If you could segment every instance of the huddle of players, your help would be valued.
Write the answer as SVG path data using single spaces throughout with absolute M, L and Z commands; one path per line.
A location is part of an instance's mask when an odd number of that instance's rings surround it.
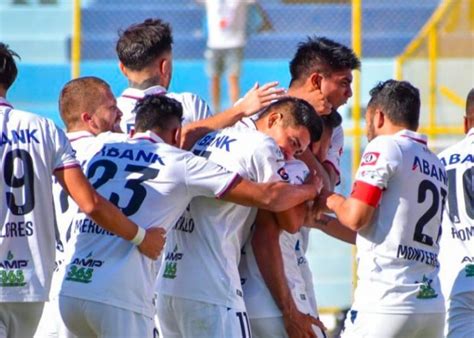
M 336 110 L 351 97 L 352 70 L 359 68 L 359 61 L 350 49 L 325 38 L 313 38 L 301 43 L 290 65 L 292 79 L 286 95 L 273 84 L 253 88 L 234 107 L 213 116 L 205 102 L 191 93 L 168 93 L 172 66 L 172 38 L 169 26 L 159 20 L 148 20 L 124 30 L 117 44 L 120 68 L 131 84 L 116 101 L 107 83 L 93 76 L 74 80 L 65 85 L 60 96 L 60 112 L 68 132 L 65 136 L 48 121 L 14 110 L 4 98 L 1 102 L 3 122 L 2 148 L 15 146 L 20 149 L 1 152 L 7 208 L 2 213 L 3 226 L 1 252 L 6 257 L 2 272 L 0 318 L 4 336 L 31 336 L 35 330 L 50 286 L 54 228 L 37 230 L 35 224 L 53 222 L 49 207 L 41 207 L 44 219 L 27 217 L 38 212 L 37 202 L 49 203 L 51 191 L 28 188 L 39 175 L 50 186 L 53 169 L 57 180 L 53 187 L 56 218 L 57 262 L 50 302 L 46 304 L 37 337 L 51 332 L 67 336 L 153 336 L 154 313 L 163 337 L 325 337 L 323 324 L 317 319 L 317 307 L 305 254 L 310 226 L 353 244 L 357 240 L 359 267 L 355 301 L 346 322 L 344 337 L 437 337 L 443 334 L 445 311 L 437 274 L 442 203 L 448 198 L 452 241 L 461 240 L 468 258 L 473 256 L 471 240 L 461 236 L 472 221 L 472 129 L 464 142 L 471 142 L 470 153 L 445 156 L 442 163 L 427 148 L 426 137 L 417 133 L 420 103 L 418 91 L 408 83 L 389 80 L 373 88 L 366 116 L 369 140 L 349 199 L 331 192 L 339 179 L 339 163 L 343 145 L 342 123 Z M 458 310 L 466 299 L 473 301 L 469 265 L 463 265 L 461 298 L 450 297 L 448 324 L 454 338 L 473 327 Z M 88 189 L 86 196 L 94 201 L 102 197 L 106 209 L 88 207 L 86 198 L 68 185 L 83 183 L 78 164 L 100 196 Z M 26 323 L 25 308 L 16 308 L 15 302 L 35 302 Z M 36 155 L 48 163 L 42 172 L 36 166 Z M 472 105 L 466 116 L 466 128 L 472 125 Z M 165 242 L 159 265 L 148 258 L 155 258 Z M 316 199 L 314 209 L 307 214 L 307 201 Z M 21 121 L 13 122 L 8 116 L 18 115 Z M 35 149 L 47 142 L 49 150 Z M 13 56 L 4 45 L 1 53 Z M 455 192 L 463 191 L 464 204 Z M 111 133 L 120 129 L 132 135 Z M 27 127 L 15 126 L 31 119 Z M 335 212 L 337 219 L 321 212 Z M 129 221 L 112 206 L 117 205 Z M 454 165 L 446 172 L 443 164 Z M 22 217 L 24 226 L 14 219 Z

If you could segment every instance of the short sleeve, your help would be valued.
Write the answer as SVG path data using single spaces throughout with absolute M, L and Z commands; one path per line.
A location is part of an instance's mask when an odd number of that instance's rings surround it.
M 182 93 L 182 98 L 181 102 L 183 106 L 183 120 L 182 125 L 184 126 L 190 123 L 205 119 L 212 116 L 213 114 L 206 102 L 200 97 L 194 94 L 190 93 Z
M 372 206 L 376 207 L 381 199 L 382 191 L 386 189 L 389 181 L 401 163 L 402 158 L 400 149 L 392 138 L 380 136 L 369 143 L 366 148 L 362 157 L 361 162 L 356 174 L 355 181 L 351 197 L 358 199 Z
M 54 155 L 53 160 L 53 171 L 65 169 L 73 167 L 79 167 L 79 162 L 76 160 L 74 152 L 67 137 L 64 132 L 64 131 L 56 127 L 53 122 L 50 122 L 50 129 L 53 142 Z
M 342 126 L 337 126 L 333 131 L 331 138 L 330 144 L 326 158 L 324 162 L 330 164 L 334 169 L 340 177 L 340 167 L 344 144 L 344 137 L 343 130 Z
M 273 139 L 269 137 L 265 137 L 259 146 L 255 148 L 255 150 L 250 160 L 250 171 L 252 180 L 262 183 L 263 182 L 288 181 L 288 176 L 284 168 L 285 162 L 284 157 L 280 149 Z
M 203 158 L 190 153 L 186 155 L 185 161 L 186 165 L 185 170 L 185 182 L 188 192 L 191 197 L 199 196 L 216 197 L 220 198 L 232 187 L 236 180 L 240 177 L 238 174 L 227 171 L 225 168 Z

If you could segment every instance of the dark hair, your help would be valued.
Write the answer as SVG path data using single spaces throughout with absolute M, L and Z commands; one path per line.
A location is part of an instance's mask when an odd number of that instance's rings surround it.
M 100 78 L 92 76 L 85 77 L 77 78 L 66 83 L 61 91 L 59 99 L 59 109 L 60 115 L 67 128 L 70 129 L 80 122 L 82 112 L 86 112 L 93 113 L 103 101 L 103 98 L 107 91 L 111 91 L 109 84 Z
M 466 116 L 469 117 L 474 117 L 474 88 L 472 88 L 469 92 L 466 99 Z
M 14 57 L 20 59 L 19 55 L 10 49 L 8 45 L 0 42 L 0 85 L 4 87 L 5 90 L 8 90 L 15 80 L 18 74 L 18 70 L 15 62 Z
M 136 114 L 135 123 L 135 131 L 142 132 L 158 128 L 161 130 L 168 130 L 173 128 L 173 120 L 178 121 L 180 124 L 183 114 L 182 104 L 176 100 L 163 95 L 148 95 L 138 101 L 134 109 Z
M 341 125 L 342 123 L 342 117 L 338 112 L 337 110 L 333 109 L 330 114 L 321 116 L 321 117 L 323 121 L 324 125 L 332 129 L 333 129 Z
M 132 70 L 139 71 L 151 64 L 155 59 L 161 56 L 164 52 L 171 51 L 173 41 L 171 29 L 169 24 L 159 19 L 147 19 L 143 22 L 129 26 L 125 31 L 119 33 L 119 39 L 116 45 L 116 52 L 121 63 L 126 67 Z
M 370 92 L 371 98 L 367 107 L 380 108 L 392 123 L 398 126 L 407 127 L 412 130 L 416 130 L 419 124 L 420 108 L 420 97 L 419 90 L 406 81 L 387 80 L 387 81 L 378 83 Z
M 294 81 L 303 80 L 313 73 L 318 72 L 325 75 L 329 75 L 336 71 L 350 69 L 352 70 L 360 68 L 360 61 L 351 49 L 339 43 L 324 37 L 308 37 L 307 41 L 299 43 L 298 48 L 294 57 L 290 62 L 290 69 L 291 77 L 290 86 Z
M 283 116 L 283 120 L 286 125 L 295 126 L 302 126 L 306 128 L 310 135 L 311 142 L 318 142 L 321 136 L 323 128 L 323 123 L 321 117 L 316 112 L 312 105 L 310 105 L 307 101 L 293 97 L 287 97 L 274 102 L 268 106 L 259 118 L 263 118 L 270 113 L 275 112 L 281 113 Z

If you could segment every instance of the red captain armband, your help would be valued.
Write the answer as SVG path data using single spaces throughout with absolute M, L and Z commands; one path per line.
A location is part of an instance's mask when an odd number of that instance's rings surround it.
M 371 185 L 362 181 L 355 181 L 353 189 L 351 193 L 351 197 L 359 200 L 375 208 L 379 204 L 382 194 L 382 189 L 376 186 Z

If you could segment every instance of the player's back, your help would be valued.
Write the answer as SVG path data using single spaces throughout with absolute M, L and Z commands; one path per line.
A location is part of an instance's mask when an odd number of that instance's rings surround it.
M 52 175 L 55 170 L 60 170 L 66 167 L 78 165 L 73 155 L 69 144 L 63 132 L 57 129 L 53 122 L 30 113 L 14 109 L 6 104 L 1 104 L 0 109 L 0 166 L 1 176 L 0 193 L 1 197 L 0 220 L 1 228 L 0 243 L 1 270 L 5 277 L 0 284 L 0 301 L 45 301 L 48 296 L 55 257 L 54 238 L 54 223 L 52 195 Z
M 441 217 L 446 194 L 447 177 L 443 165 L 428 148 L 425 136 L 406 130 L 393 135 L 376 137 L 368 146 L 357 174 L 358 179 L 383 189 L 382 197 L 371 224 L 359 231 L 357 236 L 358 258 L 358 275 L 359 279 L 354 308 L 370 312 L 401 313 L 422 312 L 444 312 L 437 275 L 439 267 L 438 258 Z
M 166 89 L 160 86 L 153 86 L 144 90 L 140 90 L 135 88 L 127 88 L 117 100 L 117 105 L 123 114 L 121 119 L 120 126 L 123 132 L 128 133 L 133 129 L 135 122 L 135 114 L 133 111 L 136 105 L 137 101 L 148 95 L 165 95 L 176 100 L 182 104 L 183 110 L 183 118 L 182 125 L 184 126 L 189 123 L 204 119 L 213 115 L 205 101 L 198 96 L 189 92 L 177 93 L 167 92 Z
M 240 259 L 240 251 L 250 232 L 250 228 L 256 215 L 256 209 L 218 200 L 198 197 L 193 199 L 190 205 L 190 214 L 193 226 L 185 228 L 176 226 L 168 236 L 165 251 L 164 268 L 159 277 L 159 291 L 167 294 L 221 305 L 244 310 L 240 278 L 237 267 Z M 202 138 L 192 149 L 195 154 L 206 157 L 211 161 L 252 181 L 261 182 L 280 180 L 278 171 L 284 164 L 281 152 L 273 139 L 262 133 L 248 128 L 240 129 L 234 127 L 211 133 Z M 171 263 L 176 263 L 174 274 L 168 274 L 165 267 Z M 167 261 L 175 256 L 169 255 L 173 252 L 180 253 L 179 261 Z
M 440 244 L 440 278 L 444 295 L 447 298 L 460 293 L 474 290 L 474 128 L 471 128 L 466 137 L 461 141 L 443 151 L 438 155 L 443 163 L 445 164 L 449 183 L 448 199 L 443 220 L 443 233 Z

